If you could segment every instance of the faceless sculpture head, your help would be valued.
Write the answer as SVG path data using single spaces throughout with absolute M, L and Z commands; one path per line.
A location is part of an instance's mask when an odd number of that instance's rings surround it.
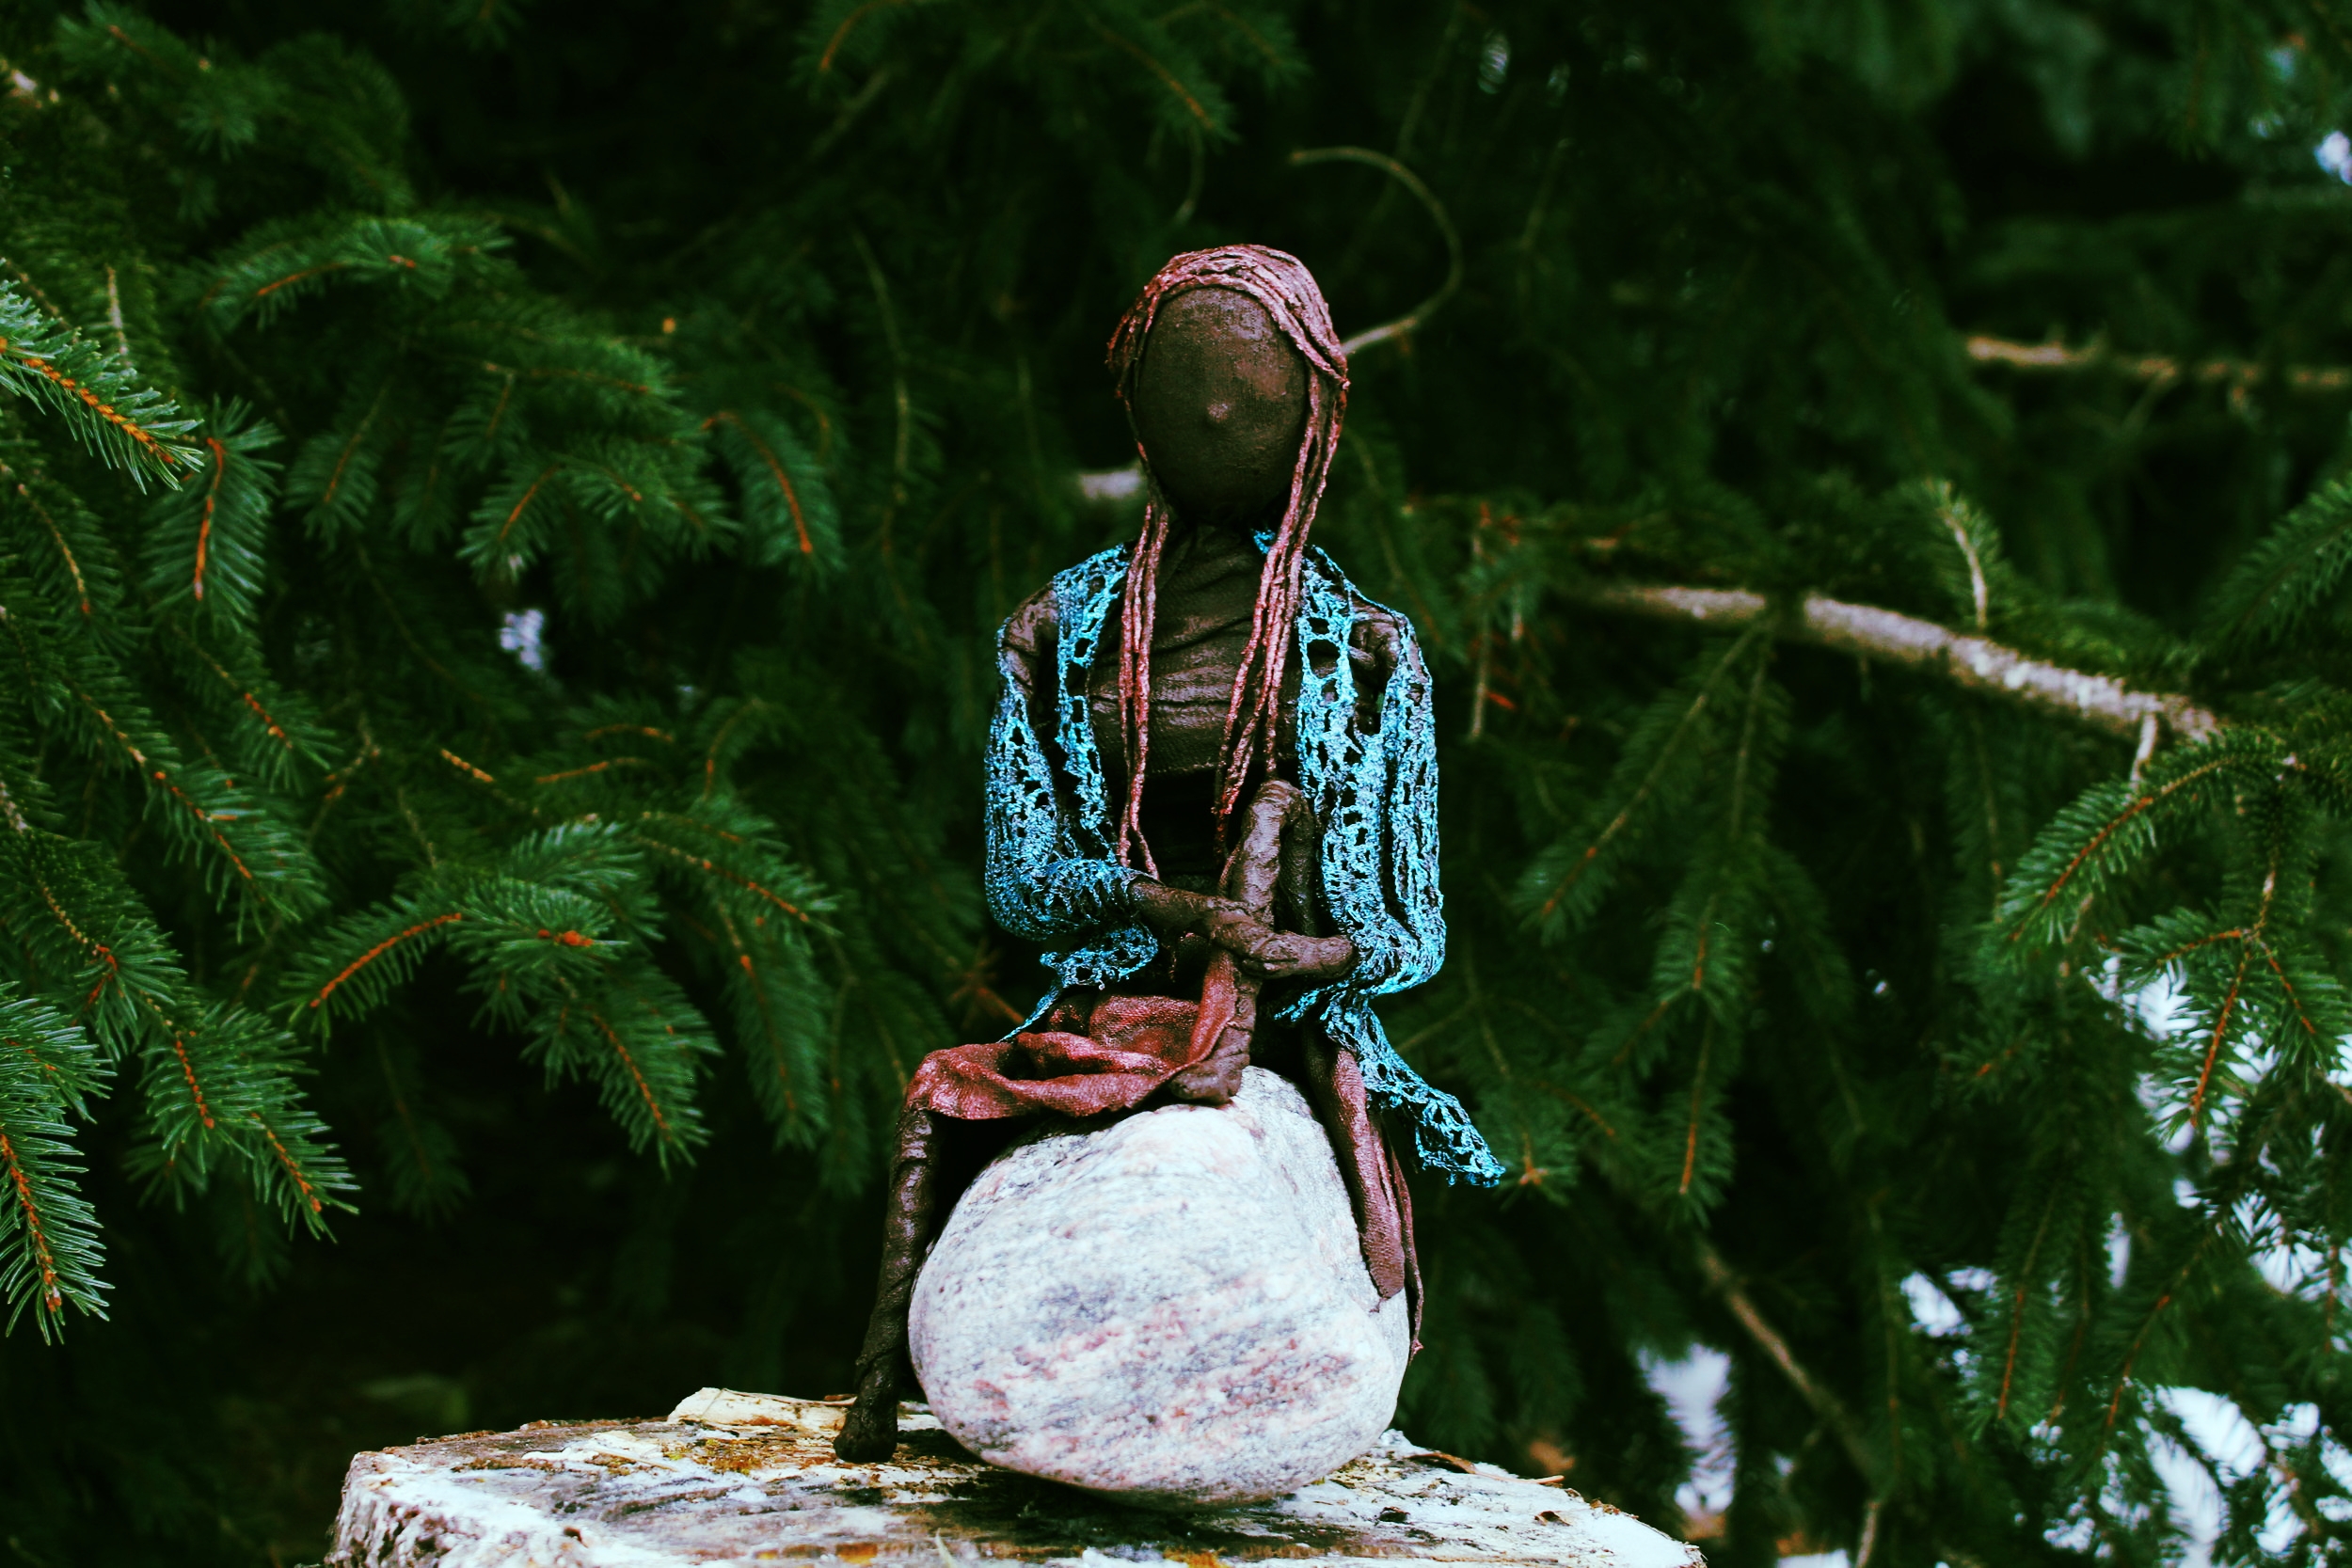
M 1219 843 L 1254 769 L 1274 756 L 1285 664 L 1299 611 L 1307 541 L 1340 434 L 1348 387 L 1344 351 L 1314 278 L 1296 258 L 1266 246 L 1232 245 L 1175 256 L 1152 279 L 1113 333 L 1107 356 L 1152 481 L 1121 596 L 1120 694 L 1131 774 L 1114 851 L 1122 863 L 1153 865 L 1139 828 L 1151 720 L 1151 663 L 1159 562 L 1174 519 L 1216 525 L 1268 524 L 1250 640 L 1243 652 L 1218 766 L 1216 818 Z
M 1161 489 L 1184 521 L 1229 526 L 1254 520 L 1287 499 L 1309 412 L 1309 369 L 1300 354 L 1260 302 L 1236 290 L 1207 285 L 1187 290 L 1164 303 L 1156 312 L 1133 385 L 1132 406 L 1136 433 Z

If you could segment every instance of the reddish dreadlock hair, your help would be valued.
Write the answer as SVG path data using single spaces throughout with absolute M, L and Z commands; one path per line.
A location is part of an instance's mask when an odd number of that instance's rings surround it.
M 1308 415 L 1282 515 L 1268 548 L 1253 610 L 1251 629 L 1232 693 L 1217 769 L 1215 818 L 1218 852 L 1253 766 L 1273 766 L 1285 661 L 1295 635 L 1306 544 L 1340 436 L 1348 385 L 1345 356 L 1320 290 L 1305 265 L 1287 253 L 1258 245 L 1232 245 L 1178 255 L 1163 266 L 1121 320 L 1109 343 L 1107 356 L 1119 396 L 1132 417 L 1135 384 L 1159 307 L 1180 293 L 1210 287 L 1233 290 L 1258 302 L 1310 368 Z M 1151 691 L 1150 657 L 1156 604 L 1156 575 L 1172 515 L 1138 440 L 1137 451 L 1147 483 L 1147 514 L 1130 561 L 1121 611 L 1120 692 L 1122 733 L 1131 771 L 1114 852 L 1123 864 L 1137 853 L 1147 873 L 1157 870 L 1138 820 L 1148 758 Z

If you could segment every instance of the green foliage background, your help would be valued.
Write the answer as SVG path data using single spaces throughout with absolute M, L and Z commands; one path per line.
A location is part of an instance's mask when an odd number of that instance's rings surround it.
M 845 1386 L 870 1276 L 881 1128 L 922 1052 L 1004 1027 L 1041 982 L 977 898 L 979 761 L 997 620 L 1050 573 L 1133 526 L 1075 479 L 1128 461 L 1100 345 L 1139 283 L 1173 250 L 1251 239 L 1304 257 L 1354 334 L 1462 282 L 1418 329 L 1363 348 L 1321 540 L 1367 590 L 1415 616 L 1439 673 L 1452 960 L 1389 1022 L 1420 1069 L 1467 1096 L 1517 1184 L 1422 1194 L 1430 1322 L 1401 1418 L 1424 1442 L 1569 1480 L 1742 1563 L 1832 1547 L 1876 1564 L 2169 1560 L 2183 1537 L 2153 1463 L 2169 1449 L 2218 1470 L 2225 1559 L 2335 1560 L 2352 1500 L 2339 1292 L 2352 1209 L 2346 1019 L 2352 194 L 2312 153 L 2347 117 L 2352 17 L 2328 0 L 1756 0 L 1756 4 L 891 0 L 11 6 L 0 17 L 0 1545 L 26 1563 L 313 1560 L 349 1453 L 428 1432 L 659 1410 L 706 1382 L 824 1394 Z M 1801 639 L 1779 614 L 1727 633 L 1606 605 L 1638 584 L 1731 587 L 1874 604 L 2212 706 L 2217 733 L 2113 734 Z M 1645 1371 L 1704 1344 L 1729 1354 L 1734 1498 L 1722 1516 L 1685 1516 L 1686 1445 Z M 2183 1388 L 2226 1399 L 2249 1425 L 2230 1465 L 2204 1453 Z

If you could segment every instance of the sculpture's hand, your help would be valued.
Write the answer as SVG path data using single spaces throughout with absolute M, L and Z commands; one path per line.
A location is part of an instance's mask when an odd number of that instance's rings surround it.
M 1262 978 L 1314 982 L 1336 979 L 1347 974 L 1356 963 L 1357 953 L 1351 941 L 1344 937 L 1313 938 L 1293 933 L 1271 932 L 1246 950 L 1234 949 L 1245 969 Z
M 1187 934 L 1210 935 L 1209 922 L 1224 915 L 1250 919 L 1246 908 L 1231 900 L 1175 888 L 1147 877 L 1137 877 L 1130 884 L 1129 895 L 1136 916 L 1170 942 Z
M 1137 914 L 1169 939 L 1193 932 L 1233 954 L 1248 973 L 1259 978 L 1313 981 L 1333 979 L 1346 974 L 1356 961 L 1356 950 L 1345 937 L 1316 938 L 1278 931 L 1233 900 L 1172 888 L 1150 879 L 1137 879 L 1130 887 Z
M 1357 958 L 1353 943 L 1345 937 L 1316 938 L 1277 930 L 1238 905 L 1219 898 L 1196 928 L 1204 937 L 1235 956 L 1245 972 L 1262 979 L 1316 981 L 1336 978 L 1347 973 Z

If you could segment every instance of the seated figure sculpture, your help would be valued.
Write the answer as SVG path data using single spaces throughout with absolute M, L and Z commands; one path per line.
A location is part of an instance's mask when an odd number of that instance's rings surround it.
M 1417 1338 L 1420 1291 L 1407 1192 L 1381 1115 L 1409 1123 L 1423 1169 L 1491 1186 L 1503 1173 L 1457 1101 L 1422 1082 L 1388 1042 L 1371 1002 L 1433 975 L 1443 956 L 1429 677 L 1406 619 L 1364 598 L 1308 538 L 1340 435 L 1347 386 L 1345 359 L 1315 280 L 1294 257 L 1256 245 L 1179 255 L 1150 282 L 1113 336 L 1108 357 L 1137 441 L 1148 495 L 1140 537 L 1068 568 L 1008 619 L 1000 641 L 1003 686 L 989 752 L 987 893 L 993 917 L 1013 935 L 1042 943 L 1057 984 L 1028 1021 L 1003 1040 L 933 1053 L 912 1081 L 898 1132 L 878 1294 L 837 1452 L 862 1463 L 889 1456 L 907 1370 L 907 1307 L 926 1253 L 956 1195 L 1025 1124 L 1041 1116 L 1095 1117 L 1167 1103 L 1226 1104 L 1252 1064 L 1295 1083 L 1328 1135 L 1356 1217 L 1364 1265 L 1382 1302 L 1406 1292 Z

